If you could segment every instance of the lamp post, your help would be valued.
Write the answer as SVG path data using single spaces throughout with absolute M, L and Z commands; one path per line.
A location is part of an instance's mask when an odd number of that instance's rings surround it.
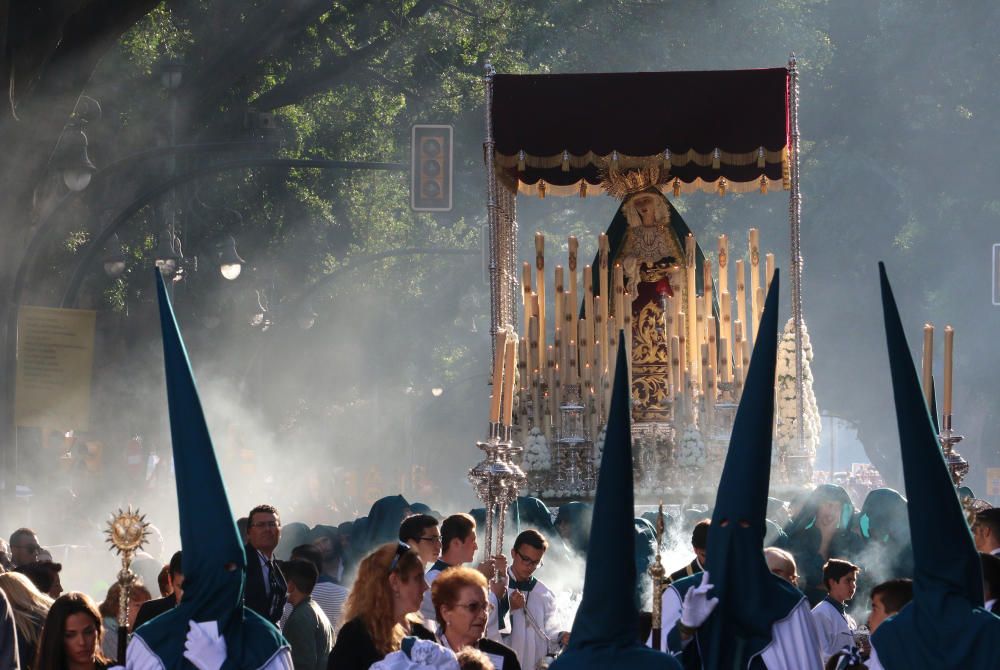
M 226 279 L 231 281 L 237 279 L 240 275 L 244 261 L 237 252 L 235 238 L 231 235 L 227 235 L 220 243 L 216 245 L 216 259 L 219 266 L 221 275 Z

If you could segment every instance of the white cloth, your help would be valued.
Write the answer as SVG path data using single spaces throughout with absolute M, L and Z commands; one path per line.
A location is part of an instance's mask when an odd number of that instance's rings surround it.
M 853 632 L 857 627 L 855 620 L 849 615 L 842 613 L 840 609 L 828 600 L 824 599 L 812 609 L 812 616 L 820 646 L 823 664 L 832 656 L 846 647 L 852 646 L 854 641 Z
M 523 609 L 528 609 L 534 620 L 545 635 L 554 640 L 558 638 L 561 631 L 560 623 L 556 620 L 557 608 L 555 596 L 542 582 L 538 581 L 530 592 L 524 594 L 526 599 L 525 608 L 510 610 L 510 633 L 504 636 L 503 643 L 515 650 L 523 670 L 533 670 L 539 660 L 548 654 L 548 642 L 540 636 L 528 621 Z M 508 599 L 515 590 L 508 589 Z
M 991 550 L 990 554 L 996 556 L 1000 556 L 1000 547 L 997 548 L 992 550 Z
M 988 611 L 991 611 L 993 606 L 997 601 L 995 598 L 990 600 L 985 601 L 984 605 L 984 609 Z
M 820 647 L 807 599 L 803 598 L 785 619 L 774 623 L 772 627 L 772 642 L 759 654 L 769 670 L 822 670 L 823 665 L 820 656 Z M 680 619 L 682 603 L 679 592 L 669 585 L 664 591 L 661 601 L 661 649 L 667 651 L 667 636 Z
M 139 635 L 134 635 L 127 648 L 126 657 L 126 670 L 165 670 L 163 663 L 160 659 L 146 644 Z M 261 668 L 246 670 L 294 670 L 290 649 L 288 646 L 283 646 L 274 653 Z
M 869 658 L 866 663 L 866 667 L 870 670 L 884 670 L 878 658 L 874 645 L 872 645 L 870 654 Z
M 370 670 L 420 670 L 424 669 L 441 670 L 458 670 L 459 666 L 456 656 L 451 650 L 443 646 L 427 640 L 416 640 L 408 656 L 404 651 L 397 651 L 389 654 L 382 660 L 372 665 Z

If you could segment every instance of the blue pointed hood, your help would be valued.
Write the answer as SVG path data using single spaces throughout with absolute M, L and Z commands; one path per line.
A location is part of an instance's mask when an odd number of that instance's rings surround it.
M 594 505 L 583 595 L 572 629 L 569 647 L 550 667 L 554 670 L 602 670 L 615 669 L 644 670 L 658 668 L 676 669 L 681 667 L 673 657 L 641 645 L 638 640 L 638 610 L 635 598 L 637 579 L 635 563 L 633 470 L 631 441 L 630 396 L 626 347 L 620 346 L 618 352 L 606 437 Z
M 800 592 L 768 569 L 763 553 L 770 472 L 775 391 L 774 387 L 778 334 L 779 274 L 776 270 L 765 304 L 744 389 L 737 412 L 709 530 L 706 568 L 715 587 L 711 595 L 720 598 L 717 607 L 698 632 L 698 643 L 704 670 L 728 670 L 735 667 L 746 668 L 751 658 L 762 651 L 771 641 L 773 623 L 785 618 L 804 597 Z
M 899 614 L 883 623 L 873 636 L 873 643 L 884 667 L 912 670 L 951 668 L 978 670 L 1000 667 L 1000 619 L 984 610 L 981 562 L 933 427 L 884 266 L 879 264 L 887 345 L 901 450 L 914 564 L 914 599 Z
M 168 670 L 188 664 L 182 656 L 189 620 L 200 622 L 217 621 L 219 632 L 225 636 L 229 655 L 223 668 L 257 668 L 285 643 L 276 629 L 251 611 L 244 612 L 243 597 L 246 568 L 246 556 L 232 513 L 199 398 L 191 367 L 160 272 L 155 270 L 164 353 L 164 361 L 183 557 L 184 595 L 180 605 L 142 626 L 136 632 Z M 247 634 L 248 622 L 253 628 L 254 635 Z M 258 631 L 261 621 L 270 627 Z

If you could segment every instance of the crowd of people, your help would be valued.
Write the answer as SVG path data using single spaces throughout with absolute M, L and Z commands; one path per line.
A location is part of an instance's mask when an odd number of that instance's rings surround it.
M 570 622 L 560 619 L 555 594 L 535 574 L 550 553 L 557 571 L 567 557 L 585 558 L 591 511 L 588 503 L 565 504 L 554 518 L 542 501 L 526 497 L 518 499 L 518 532 L 508 553 L 477 563 L 480 529 L 473 514 L 457 513 L 445 517 L 424 505 L 394 495 L 377 501 L 368 516 L 334 526 L 283 525 L 277 508 L 260 504 L 236 523 L 244 532 L 247 572 L 244 605 L 278 627 L 290 646 L 292 664 L 304 670 L 361 670 L 398 667 L 390 660 L 408 637 L 433 642 L 455 653 L 462 666 L 533 670 L 544 665 L 568 643 Z M 807 595 L 824 662 L 835 668 L 845 647 L 864 649 L 868 636 L 912 599 L 913 563 L 905 515 L 905 499 L 890 488 L 872 491 L 859 510 L 840 487 L 825 485 L 789 505 L 771 499 L 769 522 L 785 521 L 763 552 L 769 569 Z M 0 548 L 0 594 L 10 609 L 6 622 L 13 631 L 0 667 L 39 670 L 104 668 L 118 658 L 120 585 L 114 582 L 99 601 L 81 593 L 61 594 L 60 564 L 50 561 L 33 530 L 19 527 Z M 130 588 L 126 634 L 179 604 L 185 583 L 181 550 L 159 569 L 156 600 L 140 580 Z M 1000 613 L 1000 508 L 979 512 L 971 528 L 982 560 L 985 608 Z M 690 533 L 691 560 L 670 573 L 666 585 L 703 573 L 706 565 L 711 511 L 691 509 L 681 518 L 666 520 Z M 648 519 L 635 519 L 636 571 L 643 580 L 657 547 L 648 541 Z M 662 649 L 668 648 L 667 635 L 676 625 L 680 599 L 668 588 L 663 595 Z M 651 603 L 647 597 L 638 638 L 651 641 Z M 660 551 L 676 557 L 673 532 L 664 536 Z M 51 630 L 64 642 L 61 650 L 53 647 Z M 641 583 L 636 593 L 648 595 L 650 583 Z

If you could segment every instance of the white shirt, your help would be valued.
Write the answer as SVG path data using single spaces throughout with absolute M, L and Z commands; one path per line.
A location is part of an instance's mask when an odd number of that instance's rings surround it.
M 134 635 L 127 648 L 125 670 L 165 670 L 163 662 L 146 644 L 139 635 Z M 287 644 L 278 649 L 260 668 L 247 670 L 294 670 L 290 648 Z M 183 646 L 185 640 L 179 640 L 179 644 Z
M 855 620 L 849 615 L 842 612 L 840 608 L 828 599 L 823 599 L 812 611 L 812 616 L 822 653 L 822 660 L 824 664 L 830 657 L 839 652 L 845 647 L 853 645 L 853 632 L 857 627 Z
M 528 620 L 524 610 L 528 610 L 542 632 L 551 639 L 556 640 L 562 630 L 560 622 L 556 620 L 557 608 L 555 596 L 542 582 L 537 581 L 530 592 L 525 593 L 525 608 L 510 610 L 510 633 L 503 636 L 503 642 L 514 650 L 518 657 L 522 669 L 529 670 L 536 668 L 537 662 L 548 654 L 548 641 L 542 638 Z M 515 590 L 508 588 L 508 599 Z M 514 576 L 509 573 L 512 581 Z

